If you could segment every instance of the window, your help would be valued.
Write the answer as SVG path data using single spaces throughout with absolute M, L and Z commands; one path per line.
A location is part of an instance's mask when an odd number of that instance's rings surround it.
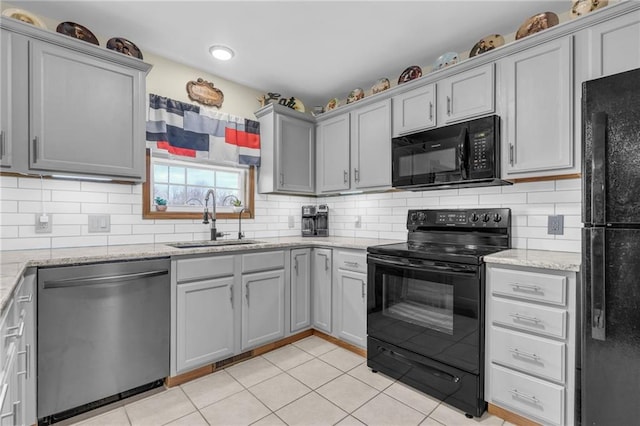
M 156 157 L 155 152 L 153 156 L 147 154 L 147 179 L 143 188 L 143 217 L 148 218 L 165 218 L 169 219 L 182 218 L 201 218 L 206 194 L 209 189 L 214 189 L 217 212 L 219 218 L 231 217 L 236 218 L 238 213 L 233 213 L 232 202 L 236 199 L 240 200 L 249 210 L 253 211 L 254 168 L 231 167 L 207 163 L 200 161 L 179 160 L 166 156 Z M 167 210 L 163 212 L 157 212 L 154 208 L 156 196 L 167 200 Z M 207 206 L 211 207 L 211 199 Z

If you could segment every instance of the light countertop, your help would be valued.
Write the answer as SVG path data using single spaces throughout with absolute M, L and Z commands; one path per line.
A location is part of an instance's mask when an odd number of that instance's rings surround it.
M 25 270 L 30 267 L 53 266 L 135 259 L 181 256 L 200 254 L 210 254 L 298 247 L 324 247 L 354 249 L 365 250 L 368 246 L 395 243 L 400 241 L 361 238 L 331 237 L 306 238 L 300 237 L 282 237 L 280 238 L 261 238 L 254 244 L 188 248 L 177 248 L 164 244 L 104 246 L 35 250 L 5 251 L 0 253 L 0 311 L 3 310 Z
M 511 265 L 518 266 L 534 267 L 555 270 L 580 272 L 581 262 L 581 253 L 534 250 L 515 249 L 506 250 L 483 257 L 486 263 Z

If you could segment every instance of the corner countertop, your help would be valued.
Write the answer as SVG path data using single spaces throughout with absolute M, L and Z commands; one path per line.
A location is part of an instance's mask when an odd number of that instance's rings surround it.
M 292 237 L 282 237 L 278 238 L 258 238 L 254 244 L 188 248 L 177 248 L 164 244 L 155 244 L 87 247 L 36 250 L 4 251 L 0 253 L 0 312 L 3 310 L 25 271 L 28 267 L 56 266 L 109 261 L 208 254 L 299 247 L 322 247 L 356 249 L 363 250 L 372 245 L 388 244 L 400 242 L 396 240 L 338 237 L 320 237 L 314 238 Z
M 581 265 L 581 253 L 552 251 L 517 249 L 511 249 L 492 254 L 484 257 L 484 261 L 487 263 L 541 268 L 555 270 L 579 272 Z

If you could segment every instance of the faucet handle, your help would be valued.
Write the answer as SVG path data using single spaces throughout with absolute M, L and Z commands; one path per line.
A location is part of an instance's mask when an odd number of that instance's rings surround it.
M 238 240 L 240 240 L 244 238 L 245 236 L 244 232 L 239 232 L 238 235 Z

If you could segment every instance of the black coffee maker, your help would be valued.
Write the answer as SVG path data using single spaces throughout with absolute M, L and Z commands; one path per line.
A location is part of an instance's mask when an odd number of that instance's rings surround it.
M 302 217 L 301 226 L 302 230 L 301 233 L 303 237 L 325 236 L 329 236 L 328 219 L 328 206 L 323 204 L 318 206 L 310 205 L 302 206 Z

